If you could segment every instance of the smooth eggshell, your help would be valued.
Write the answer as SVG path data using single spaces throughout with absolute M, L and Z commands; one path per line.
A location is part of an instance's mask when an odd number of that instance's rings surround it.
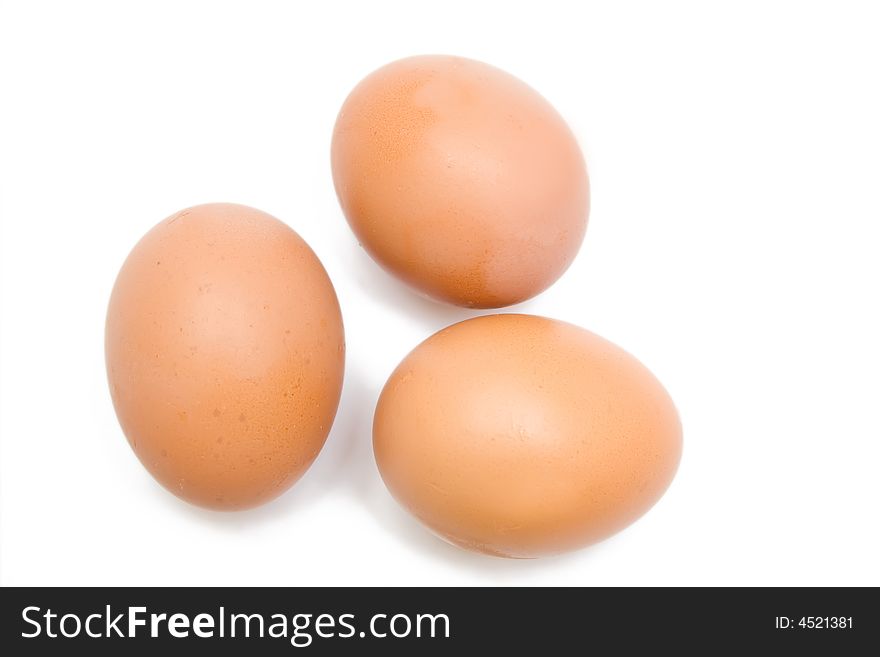
M 227 510 L 249 508 L 281 494 L 305 472 L 320 450 L 331 427 L 340 397 L 344 363 L 344 337 L 340 310 L 332 284 L 314 252 L 292 229 L 264 212 L 240 205 L 212 204 L 185 209 L 156 225 L 134 248 L 121 268 L 110 301 L 106 324 L 106 362 L 113 402 L 126 438 L 142 463 L 163 486 L 183 499 L 202 506 Z
M 332 143 L 332 167 L 335 186 L 344 214 L 363 247 L 386 269 L 429 296 L 466 307 L 502 307 L 533 297 L 553 283 L 571 263 L 583 241 L 589 206 L 589 187 L 584 159 L 573 134 L 555 109 L 539 94 L 517 78 L 481 62 L 452 56 L 420 56 L 397 61 L 377 70 L 358 84 L 345 101 L 336 122 Z
M 598 541 L 630 524 L 656 502 L 672 480 L 680 459 L 682 440 L 679 417 L 665 389 L 641 363 L 619 347 L 577 326 L 545 318 L 525 315 L 495 315 L 466 320 L 436 333 L 411 352 L 392 374 L 380 396 L 374 419 L 373 438 L 376 462 L 392 496 L 438 535 L 464 548 L 504 557 L 535 557 L 567 551 Z

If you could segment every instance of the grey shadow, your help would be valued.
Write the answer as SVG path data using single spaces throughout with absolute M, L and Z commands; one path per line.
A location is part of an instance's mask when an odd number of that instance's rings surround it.
M 362 291 L 398 314 L 421 321 L 432 333 L 444 327 L 475 316 L 500 313 L 527 312 L 530 300 L 507 307 L 495 309 L 472 309 L 456 306 L 432 299 L 421 294 L 386 271 L 372 259 L 364 249 L 353 240 L 346 242 L 346 256 L 343 260 L 349 276 L 355 280 Z
M 186 515 L 199 522 L 225 528 L 233 532 L 244 531 L 256 525 L 295 518 L 298 510 L 314 502 L 347 481 L 358 481 L 364 478 L 367 467 L 364 452 L 372 453 L 370 442 L 372 410 L 375 400 L 365 393 L 365 383 L 356 368 L 347 367 L 340 402 L 335 420 L 324 446 L 314 462 L 294 485 L 275 499 L 256 508 L 237 511 L 216 511 L 195 506 L 178 498 L 156 483 L 156 495 L 174 512 Z
M 453 545 L 435 535 L 401 507 L 396 502 L 382 484 L 378 474 L 375 478 L 378 484 L 363 498 L 364 506 L 374 517 L 378 525 L 413 551 L 428 556 L 431 560 L 453 565 L 456 569 L 469 572 L 475 575 L 502 582 L 513 579 L 525 572 L 542 572 L 558 568 L 563 563 L 570 562 L 578 557 L 578 553 L 573 553 L 537 559 L 511 559 L 472 552 Z

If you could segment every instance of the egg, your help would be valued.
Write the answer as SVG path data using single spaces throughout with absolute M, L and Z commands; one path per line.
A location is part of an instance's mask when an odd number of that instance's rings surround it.
M 284 492 L 306 471 L 321 449 L 333 422 L 340 396 L 344 364 L 344 337 L 340 308 L 330 279 L 313 251 L 292 229 L 268 214 L 249 207 L 222 203 L 197 206 L 178 212 L 156 225 L 138 242 L 125 261 L 113 287 L 106 319 L 105 349 L 110 391 L 119 422 L 134 452 L 153 477 L 172 493 L 193 504 L 220 510 L 245 509 L 265 502 Z
M 481 62 L 453 56 L 418 56 L 394 62 L 368 75 L 347 97 L 336 120 L 331 149 L 333 181 L 343 211 L 359 242 L 381 266 L 427 296 L 465 307 L 494 308 L 517 303 L 538 294 L 557 280 L 573 260 L 584 238 L 589 206 L 589 184 L 584 159 L 574 135 L 557 111 L 537 92 L 512 75 Z
M 440 331 L 415 348 L 394 371 L 380 395 L 374 418 L 373 439 L 376 462 L 385 484 L 401 505 L 439 536 L 460 547 L 496 556 L 526 558 L 550 555 L 589 545 L 623 529 L 648 510 L 663 494 L 676 472 L 682 449 L 681 425 L 674 404 L 660 382 L 635 357 L 599 336 L 571 324 L 538 316 L 507 314 L 471 318 Z

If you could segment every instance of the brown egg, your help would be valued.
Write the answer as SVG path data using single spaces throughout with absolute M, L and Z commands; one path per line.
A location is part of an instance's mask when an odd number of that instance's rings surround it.
M 225 510 L 243 509 L 268 501 L 286 490 L 304 473 L 320 451 L 332 424 L 340 397 L 344 363 L 344 338 L 340 310 L 332 284 L 313 250 L 292 230 L 274 217 L 253 208 L 230 204 L 208 204 L 177 212 L 150 230 L 133 249 L 121 269 L 110 299 L 106 325 L 106 361 L 112 398 L 122 428 L 140 461 L 163 486 L 183 499 L 202 506 Z
M 665 389 L 641 363 L 619 347 L 577 326 L 541 317 L 506 314 L 466 320 L 438 332 L 413 350 L 394 371 L 380 396 L 374 419 L 373 438 L 376 460 L 383 479 L 395 498 L 435 533 L 460 547 L 498 556 L 526 558 L 553 554 L 588 545 L 624 528 L 648 510 L 669 486 L 679 463 L 682 441 L 679 417 Z
M 430 297 L 468 307 L 501 307 L 525 300 L 546 289 L 566 270 L 578 251 L 585 232 L 589 202 L 589 187 L 584 159 L 573 134 L 555 109 L 539 94 L 517 78 L 481 62 L 450 56 L 421 56 L 396 61 L 370 74 L 348 96 L 338 116 L 332 143 L 333 178 L 342 209 L 361 244 L 381 266 Z

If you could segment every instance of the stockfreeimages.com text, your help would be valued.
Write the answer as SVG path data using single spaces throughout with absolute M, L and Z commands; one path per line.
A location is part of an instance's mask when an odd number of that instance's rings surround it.
M 60 613 L 35 606 L 24 607 L 21 616 L 27 627 L 21 636 L 26 639 L 44 636 L 52 638 L 71 638 L 82 636 L 93 638 L 118 637 L 122 638 L 159 637 L 186 638 L 192 636 L 209 639 L 230 637 L 263 638 L 287 638 L 294 647 L 308 647 L 316 638 L 351 638 L 355 637 L 398 638 L 410 637 L 450 638 L 450 618 L 445 614 L 373 614 L 362 629 L 358 630 L 354 614 L 318 614 L 302 613 L 291 615 L 276 613 L 269 615 L 257 613 L 230 613 L 223 606 L 213 613 L 199 613 L 193 616 L 183 613 L 152 613 L 142 606 L 127 607 L 119 613 L 107 605 L 104 610 L 84 616 L 73 613 Z

